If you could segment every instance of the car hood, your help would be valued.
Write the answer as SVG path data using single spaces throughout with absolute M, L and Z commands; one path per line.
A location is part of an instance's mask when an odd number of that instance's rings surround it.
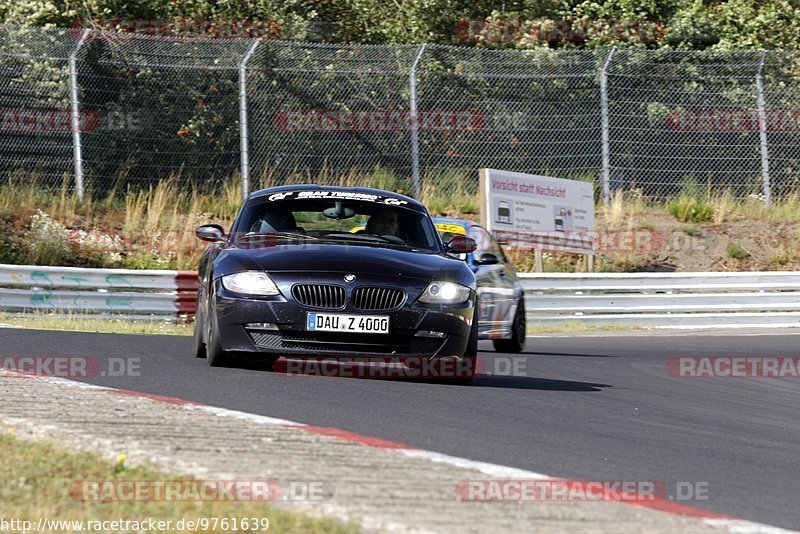
M 216 258 L 214 272 L 216 277 L 246 270 L 261 270 L 269 272 L 313 272 L 382 275 L 431 280 L 435 278 L 456 281 L 474 288 L 474 277 L 465 262 L 434 254 L 421 253 L 382 247 L 335 245 L 323 245 L 303 244 L 301 245 L 278 245 L 254 249 L 224 248 Z

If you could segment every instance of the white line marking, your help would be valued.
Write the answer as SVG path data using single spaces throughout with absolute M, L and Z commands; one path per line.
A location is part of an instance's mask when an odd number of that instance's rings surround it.
M 738 337 L 769 337 L 800 336 L 800 332 L 774 332 L 752 333 L 732 333 L 728 332 L 720 333 L 715 333 L 711 331 L 705 332 L 689 332 L 667 331 L 661 329 L 657 331 L 650 330 L 646 331 L 612 333 L 603 335 L 599 334 L 528 334 L 525 338 L 604 338 L 609 339 L 651 336 L 662 337 L 718 337 L 722 336 L 731 338 Z
M 488 475 L 502 478 L 519 479 L 554 480 L 559 480 L 550 476 L 521 469 L 489 463 L 471 460 L 464 458 L 447 455 L 431 451 L 419 449 L 393 449 L 401 454 L 413 458 L 423 458 L 434 462 L 477 471 Z
M 220 417 L 225 417 L 252 422 L 257 424 L 266 425 L 275 425 L 300 427 L 309 426 L 305 424 L 287 420 L 254 414 L 222 408 L 199 404 L 193 405 L 180 405 L 188 410 L 197 410 L 210 413 Z
M 733 534 L 775 534 L 794 533 L 798 531 L 784 529 L 760 523 L 737 519 L 719 519 L 708 518 L 701 520 L 707 525 L 718 528 L 726 529 Z

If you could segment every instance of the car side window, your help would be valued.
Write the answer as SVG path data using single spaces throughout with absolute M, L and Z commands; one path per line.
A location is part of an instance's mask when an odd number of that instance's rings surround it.
M 499 260 L 506 263 L 508 262 L 508 258 L 506 257 L 505 253 L 502 248 L 498 241 L 496 240 L 492 234 L 488 234 L 492 244 L 491 246 L 493 251 L 492 253 L 498 256 Z
M 503 253 L 499 245 L 492 235 L 484 228 L 478 225 L 470 226 L 469 236 L 477 242 L 477 248 L 473 253 L 473 258 L 480 258 L 483 253 L 490 253 L 496 255 L 501 262 L 504 258 Z

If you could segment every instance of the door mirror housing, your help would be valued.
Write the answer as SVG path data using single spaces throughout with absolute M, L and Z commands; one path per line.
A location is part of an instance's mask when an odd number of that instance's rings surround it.
M 492 253 L 487 252 L 480 255 L 480 257 L 473 262 L 477 265 L 495 265 L 500 263 L 498 256 Z
M 223 227 L 217 224 L 205 224 L 207 225 L 202 225 L 196 228 L 195 232 L 198 239 L 208 242 L 215 243 L 221 242 L 225 240 L 225 233 Z
M 451 238 L 449 242 L 445 245 L 447 252 L 451 253 L 462 254 L 471 253 L 477 249 L 477 243 L 471 238 L 460 235 L 456 235 Z

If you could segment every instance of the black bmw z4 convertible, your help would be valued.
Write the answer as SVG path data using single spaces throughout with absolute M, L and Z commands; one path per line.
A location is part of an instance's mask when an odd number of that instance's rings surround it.
M 454 370 L 452 377 L 461 383 L 470 381 L 476 368 L 478 329 L 476 278 L 466 263 L 447 255 L 475 251 L 476 242 L 465 236 L 456 236 L 445 245 L 424 205 L 411 198 L 382 190 L 311 185 L 293 185 L 266 189 L 251 194 L 240 210 L 228 235 L 220 225 L 202 225 L 195 231 L 199 239 L 213 243 L 201 258 L 193 351 L 213 366 L 228 365 L 237 358 L 258 359 L 270 366 L 281 357 L 292 360 L 339 359 L 346 361 L 382 361 L 409 369 L 433 369 L 432 375 L 446 377 L 446 369 Z M 432 363 L 457 362 L 449 367 L 432 367 Z

